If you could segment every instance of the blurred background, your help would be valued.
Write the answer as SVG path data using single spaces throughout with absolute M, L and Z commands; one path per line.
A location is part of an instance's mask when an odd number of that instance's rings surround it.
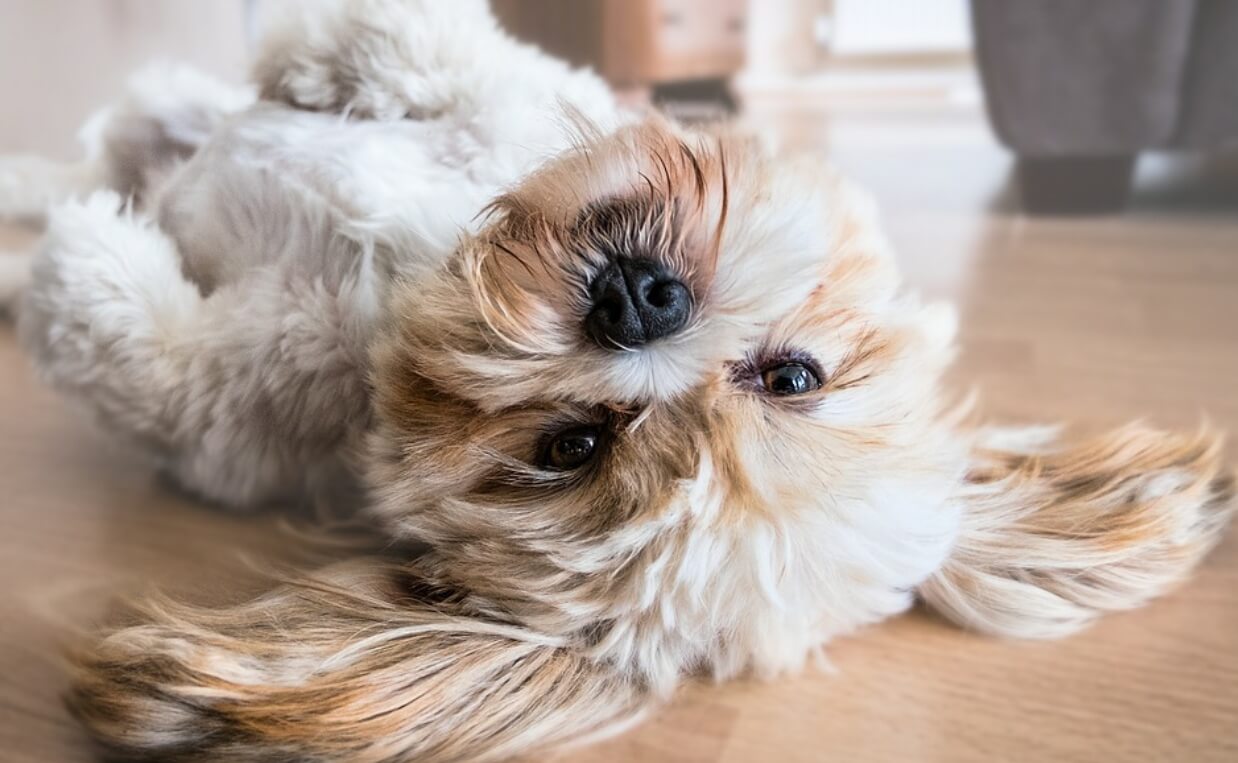
M 1205 415 L 1220 429 L 1238 428 L 1238 1 L 1212 0 L 493 0 L 494 10 L 512 33 L 601 74 L 630 103 L 653 103 L 686 120 L 737 119 L 785 148 L 821 152 L 875 196 L 909 285 L 933 298 L 952 298 L 962 310 L 958 388 L 978 390 L 984 415 L 1007 421 L 1070 421 L 1084 431 L 1142 418 L 1167 427 L 1195 427 Z M 642 730 L 571 760 L 814 761 L 827 746 L 843 760 L 1238 760 L 1238 550 L 1232 536 L 1188 590 L 1129 621 L 1116 617 L 1075 640 L 1036 647 L 984 641 L 908 617 L 831 651 L 842 676 L 694 694 Z M 200 581 L 205 569 L 219 575 L 221 546 L 267 554 L 282 543 L 264 521 L 224 516 L 153 485 L 146 465 L 122 452 L 32 379 L 10 328 L 0 327 L 0 575 L 9 583 L 0 600 L 0 747 L 10 761 L 88 760 L 56 696 L 62 681 L 51 645 L 66 612 L 100 613 L 106 598 L 89 592 L 131 580 Z M 151 59 L 178 59 L 237 82 L 244 78 L 263 0 L 0 0 L 0 152 L 76 158 L 75 131 L 94 110 L 116 96 L 127 73 Z M 35 232 L 0 223 L 0 251 L 32 247 Z
M 1233 156 L 1222 151 L 1238 137 L 1238 8 L 1223 0 L 1103 0 L 1082 4 L 1061 0 L 1013 3 L 991 0 L 492 0 L 496 13 L 512 33 L 578 65 L 592 67 L 632 102 L 653 101 L 683 119 L 710 119 L 736 110 L 791 146 L 824 147 L 842 126 L 828 118 L 878 112 L 883 118 L 913 111 L 919 118 L 984 123 L 1017 160 L 1022 208 L 1043 213 L 1111 212 L 1124 206 L 1134 177 L 1138 199 L 1158 198 L 1185 172 L 1201 173 L 1188 201 L 1234 210 L 1238 196 L 1231 179 Z M 257 0 L 0 0 L 0 94 L 10 111 L 0 126 L 0 147 L 9 152 L 33 152 L 68 158 L 75 152 L 73 135 L 86 116 L 118 92 L 126 74 L 149 59 L 181 59 L 228 79 L 243 79 L 263 2 Z M 1177 151 L 1187 162 L 1172 167 L 1153 154 Z

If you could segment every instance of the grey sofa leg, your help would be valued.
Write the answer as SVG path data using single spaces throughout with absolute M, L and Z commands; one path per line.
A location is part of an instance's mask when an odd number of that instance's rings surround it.
M 1108 156 L 1031 157 L 1022 155 L 1017 163 L 1023 207 L 1031 215 L 1084 215 L 1114 213 L 1122 210 L 1128 200 L 1135 160 L 1135 155 Z

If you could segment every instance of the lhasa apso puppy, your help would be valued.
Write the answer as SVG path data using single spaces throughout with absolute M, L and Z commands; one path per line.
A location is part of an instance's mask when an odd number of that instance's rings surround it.
M 155 458 L 185 488 L 226 506 L 365 499 L 369 514 L 392 537 L 424 546 L 408 558 L 366 558 L 327 567 L 235 608 L 209 609 L 158 601 L 78 654 L 71 706 L 106 750 L 127 760 L 332 761 L 491 760 L 622 729 L 693 675 L 770 677 L 796 670 L 829 639 L 905 610 L 917 597 L 956 623 L 987 633 L 1028 637 L 1063 636 L 1105 612 L 1135 607 L 1179 583 L 1221 535 L 1235 492 L 1213 436 L 1173 436 L 1134 426 L 1080 444 L 1062 445 L 1050 429 L 969 429 L 946 401 L 939 380 L 952 355 L 953 312 L 906 296 L 869 201 L 816 161 L 780 158 L 731 129 L 692 129 L 619 110 L 601 81 L 507 38 L 480 1 L 358 0 L 298 11 L 270 34 L 256 62 L 257 97 L 176 68 L 147 71 L 118 105 L 91 123 L 88 162 L 67 168 L 25 158 L 0 164 L 0 195 L 8 213 L 35 212 L 55 200 L 20 303 L 20 336 L 46 379 Z

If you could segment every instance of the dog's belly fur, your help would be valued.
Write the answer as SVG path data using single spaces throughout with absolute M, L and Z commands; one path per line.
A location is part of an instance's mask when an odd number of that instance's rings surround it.
M 257 268 L 278 267 L 288 278 L 307 281 L 322 277 L 332 281 L 356 272 L 363 258 L 374 256 L 376 274 L 413 276 L 439 264 L 465 232 L 475 231 L 483 205 L 541 161 L 563 148 L 569 135 L 548 116 L 543 136 L 524 135 L 486 136 L 452 120 L 379 122 L 346 120 L 336 115 L 313 113 L 274 104 L 260 104 L 224 124 L 158 195 L 157 215 L 161 228 L 177 241 L 186 272 L 207 292 L 248 277 Z M 334 237 L 346 238 L 357 246 L 326 253 Z
M 361 441 L 369 420 L 369 398 L 365 381 L 367 346 L 382 324 L 390 283 L 397 278 L 414 282 L 441 263 L 462 236 L 478 227 L 483 204 L 555 151 L 553 131 L 563 129 L 548 122 L 547 141 L 488 145 L 465 126 L 446 121 L 354 121 L 274 104 L 260 104 L 224 123 L 203 147 L 149 196 L 160 229 L 175 241 L 184 273 L 206 299 L 255 311 L 256 320 L 290 320 L 265 309 L 262 294 L 305 295 L 287 299 L 289 314 L 308 324 L 308 337 L 279 341 L 307 370 L 326 357 L 337 359 L 306 378 L 304 388 L 284 401 L 312 412 L 313 429 L 291 423 L 305 420 L 305 413 L 282 406 L 278 392 L 259 407 L 273 437 L 241 422 L 224 434 L 221 457 L 198 458 L 203 449 L 195 442 L 186 448 L 165 448 L 157 455 L 178 481 L 193 490 L 241 506 L 288 500 L 327 504 L 355 503 L 355 485 L 362 469 Z M 275 380 L 288 368 L 286 363 L 270 367 Z M 246 451 L 260 451 L 261 458 L 247 458 Z M 304 341 L 304 353 L 293 345 Z

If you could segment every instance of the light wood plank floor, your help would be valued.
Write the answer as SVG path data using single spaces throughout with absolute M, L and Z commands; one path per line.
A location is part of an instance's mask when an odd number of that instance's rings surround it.
M 1180 163 L 1146 162 L 1134 211 L 1122 218 L 1030 221 L 1010 211 L 1006 160 L 975 110 L 875 111 L 833 115 L 786 107 L 756 118 L 790 144 L 825 147 L 843 167 L 877 194 L 912 285 L 961 303 L 964 329 L 956 382 L 979 389 L 987 412 L 1014 421 L 1073 421 L 1089 429 L 1142 417 L 1164 426 L 1193 428 L 1203 417 L 1238 433 L 1238 184 L 1231 174 Z M 914 612 L 837 643 L 829 651 L 836 670 L 773 683 L 691 688 L 654 720 L 620 739 L 555 758 L 593 763 L 756 761 L 1237 761 L 1238 757 L 1238 536 L 1233 531 L 1190 585 L 1141 611 L 1110 618 L 1084 634 L 1061 642 L 1023 643 L 981 639 Z M 101 616 L 113 595 L 152 584 L 226 590 L 235 578 L 239 554 L 275 554 L 284 542 L 271 518 L 238 518 L 211 511 L 167 492 L 137 458 L 119 449 L 34 380 L 9 327 L 0 327 L 0 742 L 0 758 L 16 763 L 90 760 L 89 750 L 57 700 L 64 687 L 55 656 L 64 634 Z M 21 233 L 0 232 L 0 250 L 23 242 Z

